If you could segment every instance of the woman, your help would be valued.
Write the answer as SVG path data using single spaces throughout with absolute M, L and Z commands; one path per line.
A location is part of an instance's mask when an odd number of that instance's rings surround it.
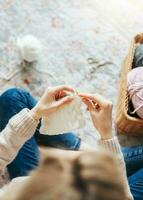
M 10 155 L 8 162 L 9 163 L 8 167 L 8 171 L 11 179 L 16 178 L 14 177 L 24 176 L 38 164 L 39 158 L 39 150 L 37 144 L 38 143 L 41 145 L 56 147 L 64 148 L 74 150 L 78 150 L 80 145 L 81 141 L 75 134 L 71 133 L 60 135 L 55 136 L 41 135 L 39 132 L 39 128 L 40 124 L 38 118 L 32 121 L 34 113 L 37 108 L 41 111 L 42 109 L 42 115 L 48 115 L 49 109 L 55 109 L 60 106 L 64 103 L 69 103 L 72 99 L 72 97 L 66 97 L 60 101 L 54 101 L 54 99 L 50 99 L 53 102 L 48 102 L 49 104 L 46 102 L 50 100 L 46 97 L 52 96 L 54 98 L 55 92 L 57 96 L 57 94 L 62 91 L 74 92 L 74 89 L 68 86 L 61 86 L 54 88 L 50 93 L 48 89 L 36 106 L 36 100 L 28 93 L 20 89 L 15 89 L 17 88 L 10 89 L 3 93 L 0 97 L 0 132 L 1 130 L 0 137 L 3 137 L 3 132 L 7 134 L 7 129 L 10 130 L 6 126 L 11 118 L 18 113 L 20 114 L 10 121 L 10 125 L 14 120 L 14 125 L 19 126 L 15 128 L 21 133 L 21 140 L 17 149 L 18 154 L 14 160 L 13 159 L 17 153 L 14 150 L 14 155 Z M 17 136 L 12 132 L 11 135 L 13 141 L 15 141 Z M 11 144 L 7 144 L 7 151 L 9 151 Z M 26 132 L 23 139 L 23 135 L 22 131 Z M 29 128 L 30 125 L 30 130 Z M 22 144 L 22 149 L 21 147 Z
M 67 148 L 74 150 L 75 149 L 87 149 L 88 147 L 78 138 L 74 134 L 70 133 L 63 135 L 57 136 L 53 139 L 54 136 L 42 136 L 36 131 L 35 135 L 36 136 L 32 137 L 35 131 L 41 117 L 48 116 L 48 112 L 53 112 L 59 107 L 64 104 L 71 102 L 73 97 L 65 96 L 61 98 L 61 94 L 67 92 L 74 92 L 75 90 L 68 86 L 58 86 L 46 91 L 42 97 L 37 104 L 33 98 L 29 94 L 22 91 L 13 89 L 8 91 L 1 96 L 0 103 L 2 107 L 1 112 L 1 129 L 3 129 L 0 135 L 0 168 L 1 172 L 8 164 L 8 169 L 10 173 L 12 178 L 17 176 L 18 173 L 24 175 L 36 166 L 38 162 L 39 158 L 39 153 L 35 138 L 39 143 L 43 143 L 47 142 L 47 145 L 55 146 L 59 143 Z M 116 155 L 118 159 L 124 175 L 122 182 L 125 188 L 126 194 L 126 199 L 132 199 L 129 188 L 127 183 L 123 158 L 117 138 L 112 132 L 112 104 L 108 101 L 98 95 L 84 94 L 79 94 L 83 101 L 87 106 L 92 118 L 93 124 L 99 132 L 101 136 L 101 139 L 97 141 L 99 146 L 103 147 L 111 152 Z M 11 120 L 8 122 L 9 118 Z M 8 125 L 5 127 L 6 123 Z M 13 158 L 15 160 L 12 162 Z M 12 107 L 12 110 L 9 109 Z M 17 115 L 14 114 L 18 113 Z M 11 116 L 15 115 L 14 117 Z

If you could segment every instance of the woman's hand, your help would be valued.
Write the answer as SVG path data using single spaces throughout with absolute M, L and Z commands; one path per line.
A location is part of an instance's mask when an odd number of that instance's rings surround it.
M 39 101 L 36 105 L 30 112 L 30 113 L 33 118 L 38 120 L 39 119 L 42 117 L 48 116 L 49 113 L 56 111 L 59 107 L 72 101 L 73 99 L 73 97 L 71 96 L 67 96 L 68 93 L 74 93 L 75 91 L 72 87 L 65 85 L 61 85 L 63 86 L 52 87 L 48 88 L 43 95 Z
M 112 132 L 112 103 L 101 96 L 97 94 L 92 94 L 81 93 L 77 94 L 81 97 L 82 97 L 83 101 L 87 106 L 87 107 L 90 112 L 91 117 L 93 122 L 94 127 L 98 130 L 101 136 L 101 139 L 109 139 L 113 137 Z

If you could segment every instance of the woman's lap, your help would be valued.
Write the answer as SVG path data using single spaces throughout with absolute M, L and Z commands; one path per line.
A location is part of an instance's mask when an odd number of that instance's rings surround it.
M 126 167 L 128 179 L 128 181 L 130 188 L 132 194 L 134 198 L 134 200 L 142 200 L 143 198 L 143 145 L 139 145 L 141 146 L 132 147 L 128 147 L 122 148 L 122 151 L 124 156 Z
M 124 157 L 125 162 L 127 171 L 127 176 L 130 176 L 139 170 L 143 167 L 143 145 L 139 145 L 141 146 L 130 147 L 126 147 L 122 148 L 122 150 Z
M 19 89 L 10 89 L 3 93 L 0 97 L 0 131 L 2 131 L 4 129 L 8 122 L 10 118 L 22 110 L 23 108 L 27 107 L 31 108 L 32 104 L 30 106 L 27 100 L 29 98 L 31 98 L 31 96 L 27 93 Z M 39 158 L 39 150 L 34 138 L 33 136 L 32 138 L 27 141 L 20 150 L 18 154 L 14 160 L 8 165 L 8 169 L 10 176 L 11 179 L 14 178 L 18 176 L 22 176 L 27 175 L 28 172 L 37 166 Z M 33 100 L 35 99 L 31 99 L 31 102 L 33 102 L 33 107 L 36 102 L 36 101 Z
M 52 136 L 44 136 L 39 133 L 38 129 L 36 129 L 34 136 L 23 145 L 15 159 L 8 166 L 8 170 L 10 174 L 11 179 L 16 177 L 19 176 L 23 176 L 27 175 L 27 173 L 36 167 L 39 161 L 39 150 L 36 141 L 37 140 L 40 145 L 65 148 L 75 150 L 79 148 L 80 144 L 80 140 L 77 136 L 72 133 L 67 133 L 62 135 Z M 35 106 L 36 102 L 36 100 L 28 93 L 23 90 L 15 88 L 11 89 L 10 89 L 3 93 L 0 97 L 0 132 L 4 129 L 8 122 L 10 118 L 19 112 L 24 108 L 28 108 L 31 109 Z
M 142 200 L 143 198 L 143 168 L 141 169 L 132 175 L 128 177 L 128 181 L 130 188 L 132 194 L 134 198 L 134 200 Z
M 74 133 L 69 133 L 57 136 L 47 136 L 39 134 L 38 130 L 35 131 L 35 137 L 33 137 L 29 140 L 23 145 L 14 161 L 8 165 L 8 169 L 11 177 L 12 178 L 19 176 L 24 176 L 30 171 L 37 166 L 39 159 L 39 150 L 35 138 L 38 142 L 40 144 L 47 146 L 59 147 L 63 148 L 74 149 L 78 149 L 80 145 L 80 139 L 73 134 Z M 15 89 L 15 88 L 7 91 L 0 96 L 0 131 L 3 130 L 6 125 L 11 117 L 16 114 L 21 110 L 26 107 L 30 109 L 34 107 L 37 101 L 28 93 L 20 89 Z M 140 174 L 143 174 L 142 168 L 143 166 L 143 146 L 136 147 L 126 147 L 122 149 L 124 156 L 126 164 L 128 175 L 129 184 L 133 193 L 137 193 L 142 194 L 143 188 L 142 182 L 143 178 Z
M 80 139 L 72 133 L 69 133 L 57 136 L 49 136 L 41 135 L 37 129 L 35 133 L 35 137 L 33 137 L 29 140 L 23 145 L 14 161 L 8 165 L 8 169 L 11 177 L 12 178 L 19 176 L 25 176 L 33 169 L 37 166 L 39 159 L 39 150 L 36 141 L 37 140 L 39 144 L 47 146 L 59 147 L 63 148 L 74 149 L 78 149 L 80 145 Z M 21 110 L 26 107 L 30 109 L 36 104 L 36 100 L 28 93 L 20 89 L 10 89 L 0 96 L 0 131 L 5 127 L 11 117 L 16 114 Z M 143 164 L 143 145 L 136 147 L 127 147 L 122 149 L 124 156 L 126 164 L 129 184 L 135 200 L 140 200 L 143 195 L 143 168 L 142 170 Z

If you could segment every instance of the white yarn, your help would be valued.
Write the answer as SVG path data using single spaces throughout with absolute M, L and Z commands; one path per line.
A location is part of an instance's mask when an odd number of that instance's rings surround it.
M 35 37 L 31 35 L 27 35 L 17 39 L 17 45 L 21 61 L 22 63 L 22 61 L 26 61 L 30 63 L 38 60 L 39 55 L 41 54 L 42 49 L 42 45 L 40 41 Z
M 81 102 L 82 104 L 81 98 L 80 98 L 77 96 L 75 96 L 73 101 L 68 104 L 66 104 L 62 106 L 57 110 L 56 111 L 49 114 L 48 117 L 46 117 L 42 118 L 40 130 L 40 133 L 46 135 L 56 135 L 61 134 L 75 130 L 84 126 L 85 123 L 84 122 L 83 116 L 81 110 Z

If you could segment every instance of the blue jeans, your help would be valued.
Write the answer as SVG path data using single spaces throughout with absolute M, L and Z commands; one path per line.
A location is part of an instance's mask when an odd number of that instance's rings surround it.
M 79 149 L 81 140 L 73 133 L 65 133 L 61 135 L 52 136 L 44 135 L 40 134 L 38 129 L 40 126 L 40 122 L 32 137 L 23 145 L 15 159 L 8 165 L 8 171 L 10 175 L 11 180 L 12 179 L 19 176 L 24 176 L 26 175 L 33 169 L 38 165 L 39 159 L 39 151 L 38 146 L 37 144 L 41 145 L 54 147 L 67 149 L 72 150 L 77 150 Z M 14 89 L 10 89 L 3 93 L 0 97 L 0 132 L 4 129 L 8 122 L 10 118 L 19 112 L 24 108 L 32 109 L 35 105 L 36 101 L 30 94 L 25 91 L 21 90 L 22 89 L 12 88 Z
M 124 161 L 125 159 L 127 173 L 129 186 L 130 186 L 131 192 L 134 198 L 134 200 L 143 200 L 143 145 L 139 145 L 141 146 L 131 147 L 126 147 L 122 149 L 122 150 L 124 157 Z
M 78 150 L 80 146 L 80 139 L 73 133 L 66 133 L 62 135 L 52 136 L 45 135 L 41 135 L 38 130 L 40 126 L 40 122 L 36 130 L 33 134 L 34 136 L 25 143 L 14 160 L 8 165 L 8 169 L 11 179 L 20 176 L 25 176 L 33 169 L 38 165 L 39 159 L 39 151 L 37 143 L 41 145 L 56 147 L 69 149 L 74 150 Z M 36 100 L 28 93 L 20 89 L 14 89 L 7 90 L 7 91 L 0 96 L 0 131 L 4 129 L 10 118 L 24 108 L 28 108 L 31 109 L 36 104 Z M 124 156 L 130 188 L 135 200 L 143 200 L 143 145 L 141 146 L 128 148 L 128 147 L 122 149 Z

